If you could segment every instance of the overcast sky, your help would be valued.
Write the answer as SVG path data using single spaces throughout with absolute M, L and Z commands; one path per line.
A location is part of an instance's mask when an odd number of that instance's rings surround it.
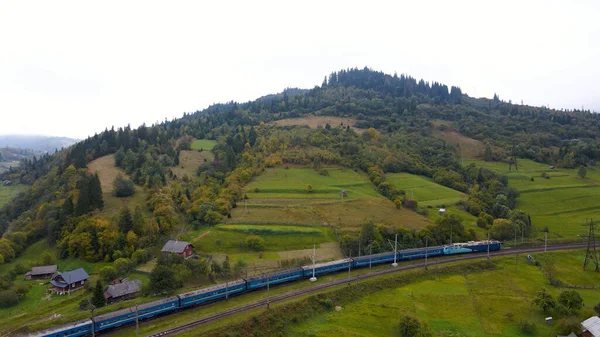
M 113 126 L 148 124 L 206 108 L 209 104 L 234 100 L 243 102 L 290 87 L 310 88 L 321 83 L 324 76 L 342 68 L 366 66 L 389 73 L 405 73 L 417 78 L 459 86 L 470 96 L 492 96 L 496 91 L 502 99 L 557 108 L 584 108 L 600 111 L 600 1 L 372 1 L 272 1 L 206 1 L 138 1 L 15 1 L 0 1 L 0 133 L 42 134 L 82 138 Z

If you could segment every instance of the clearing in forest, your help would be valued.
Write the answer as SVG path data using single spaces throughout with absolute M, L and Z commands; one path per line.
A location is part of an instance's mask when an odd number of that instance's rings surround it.
M 15 185 L 5 186 L 0 186 L 0 207 L 4 206 L 7 203 L 15 197 L 18 193 L 26 190 L 30 186 L 22 184 L 13 184 Z
M 443 140 L 450 145 L 457 148 L 457 152 L 461 158 L 465 158 L 474 159 L 483 157 L 485 149 L 485 144 L 480 141 L 463 135 L 456 130 L 454 123 L 455 122 L 442 120 L 432 120 L 433 132 L 433 136 Z
M 600 170 L 596 168 L 587 168 L 585 178 L 578 177 L 578 169 L 570 169 L 552 168 L 548 165 L 524 159 L 518 159 L 518 170 L 508 170 L 508 164 L 499 162 L 471 161 L 469 163 L 488 168 L 508 177 L 509 185 L 520 191 L 520 195 L 517 199 L 517 207 L 529 213 L 533 225 L 538 231 L 537 237 L 543 238 L 542 228 L 549 227 L 549 239 L 574 239 L 588 234 L 585 225 L 586 219 L 597 217 L 600 206 L 597 201 L 600 200 Z
M 311 128 L 324 127 L 328 124 L 332 127 L 343 127 L 350 126 L 355 132 L 360 133 L 364 132 L 364 129 L 359 129 L 354 126 L 356 122 L 355 118 L 347 117 L 319 116 L 307 116 L 309 117 L 297 118 L 293 118 L 283 119 L 275 121 L 268 123 L 269 125 L 282 126 L 303 126 L 305 125 Z
M 179 165 L 171 168 L 172 172 L 178 177 L 181 177 L 186 174 L 190 177 L 195 176 L 198 170 L 201 165 L 207 162 L 211 162 L 214 160 L 214 156 L 211 152 L 207 150 L 201 152 L 193 150 L 181 150 L 179 157 Z
M 136 185 L 135 188 L 135 192 L 134 196 L 119 198 L 113 195 L 114 185 L 113 187 L 113 182 L 120 172 L 125 177 L 129 178 L 127 174 L 121 169 L 115 166 L 114 155 L 108 155 L 96 159 L 88 164 L 88 170 L 92 173 L 98 173 L 103 193 L 104 204 L 104 208 L 101 213 L 104 215 L 116 215 L 123 207 L 127 206 L 132 212 L 137 205 L 145 205 L 145 193 L 143 189 Z
M 326 176 L 311 168 L 269 168 L 245 187 L 245 192 L 249 199 L 239 201 L 237 207 L 232 212 L 232 222 L 256 223 L 271 222 L 297 224 L 327 224 L 343 230 L 357 230 L 364 221 L 369 220 L 386 225 L 417 229 L 430 224 L 430 220 L 411 211 L 403 209 L 398 210 L 392 202 L 380 195 L 364 173 L 345 168 L 328 168 Z M 346 190 L 346 195 L 342 201 L 341 191 Z
M 199 139 L 201 140 L 194 140 L 191 145 L 191 149 L 194 150 L 210 151 L 211 150 L 217 145 L 217 141 L 213 140 L 203 139 Z

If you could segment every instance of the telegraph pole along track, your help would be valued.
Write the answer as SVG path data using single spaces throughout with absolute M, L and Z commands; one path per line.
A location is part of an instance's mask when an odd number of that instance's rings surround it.
M 349 278 L 344 278 L 321 284 L 275 296 L 248 304 L 216 314 L 199 319 L 182 325 L 149 335 L 149 337 L 168 336 L 174 336 L 202 325 L 216 321 L 222 318 L 254 309 L 267 306 L 267 302 L 274 303 L 279 302 L 296 297 L 316 292 L 325 289 L 348 283 Z M 492 256 L 501 256 L 548 251 L 566 250 L 586 248 L 586 244 L 563 244 L 545 248 L 544 246 L 539 247 L 517 248 L 508 248 L 498 251 L 489 253 Z M 388 274 L 400 271 L 423 268 L 427 265 L 423 262 L 419 261 L 418 263 L 409 264 L 359 275 L 361 280 Z M 470 254 L 444 259 L 439 259 L 439 264 L 486 258 L 488 254 L 488 252 Z

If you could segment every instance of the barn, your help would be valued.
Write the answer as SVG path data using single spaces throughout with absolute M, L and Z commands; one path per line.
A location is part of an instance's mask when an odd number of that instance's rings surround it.
M 172 240 L 168 240 L 160 251 L 164 254 L 172 253 L 180 255 L 186 258 L 193 255 L 193 245 L 188 242 L 184 241 Z

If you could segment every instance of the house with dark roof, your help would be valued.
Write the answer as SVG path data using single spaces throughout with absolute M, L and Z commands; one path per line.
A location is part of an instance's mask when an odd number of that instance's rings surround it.
M 42 266 L 32 267 L 32 270 L 26 273 L 25 276 L 25 280 L 38 279 L 51 278 L 57 271 L 57 265 L 49 265 L 47 266 Z
M 180 255 L 186 258 L 193 254 L 193 245 L 188 242 L 184 241 L 172 240 L 168 240 L 160 251 L 164 254 L 172 253 Z
M 85 282 L 89 277 L 88 273 L 82 268 L 62 273 L 58 272 L 53 275 L 51 281 L 52 287 L 52 291 L 58 294 L 62 294 L 69 293 L 72 291 L 80 289 L 83 287 Z
M 123 282 L 118 283 L 109 285 L 105 291 L 104 296 L 107 301 L 108 302 L 135 297 L 137 293 L 141 290 L 141 280 L 123 280 Z

